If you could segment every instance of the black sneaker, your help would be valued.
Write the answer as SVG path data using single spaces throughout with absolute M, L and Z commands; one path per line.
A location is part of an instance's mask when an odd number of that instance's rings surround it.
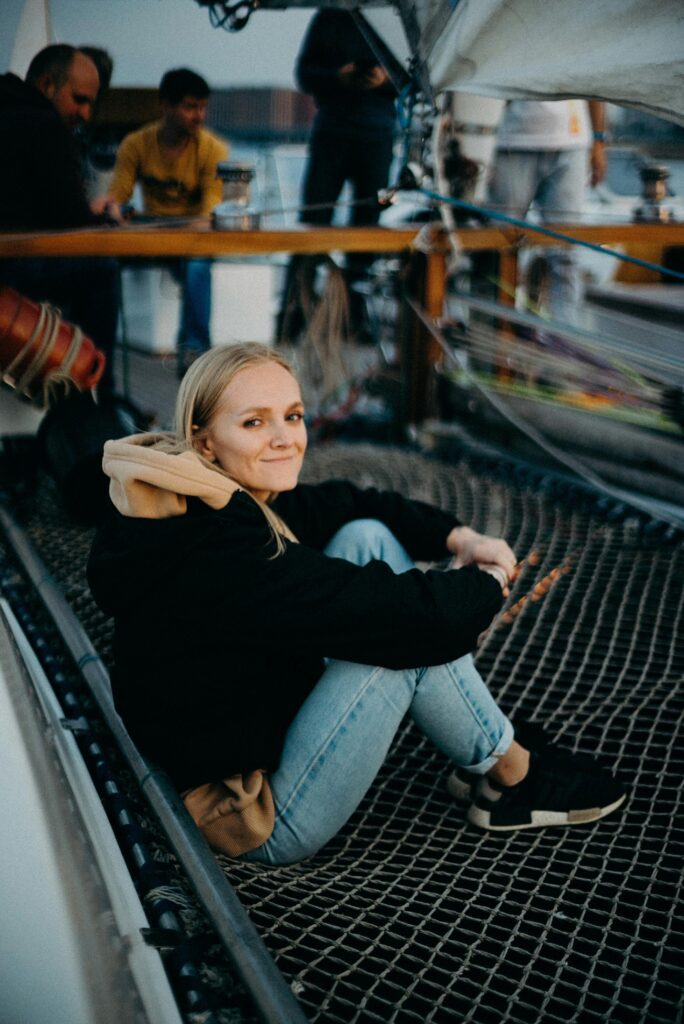
M 482 788 L 487 789 L 488 780 L 484 777 L 471 772 L 467 768 L 456 767 L 447 779 L 446 788 L 450 796 L 459 803 L 470 803 Z M 541 726 L 536 723 L 525 720 L 512 721 L 514 729 L 514 739 L 526 749 L 540 753 L 551 745 L 551 740 L 548 734 Z
M 624 802 L 626 794 L 624 788 L 612 775 L 597 766 L 589 759 L 547 747 L 542 753 L 531 753 L 529 774 L 516 786 L 504 787 L 488 778 L 467 813 L 468 820 L 479 828 L 500 831 L 557 825 L 567 826 L 595 821 L 613 812 Z

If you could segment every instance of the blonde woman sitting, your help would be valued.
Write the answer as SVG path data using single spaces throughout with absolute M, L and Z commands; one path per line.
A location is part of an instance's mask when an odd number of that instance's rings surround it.
M 115 619 L 113 690 L 116 706 L 140 750 L 170 774 L 194 819 L 216 851 L 268 864 L 290 864 L 315 853 L 344 825 L 374 781 L 405 714 L 454 763 L 449 792 L 470 802 L 467 819 L 478 828 L 505 830 L 593 821 L 615 810 L 625 798 L 621 784 L 593 763 L 539 742 L 520 742 L 474 666 L 470 653 L 496 613 L 515 571 L 516 558 L 506 541 L 478 534 L 441 510 L 403 496 L 335 481 L 314 485 L 298 484 L 307 442 L 300 388 L 290 367 L 277 351 L 253 343 L 211 350 L 191 366 L 179 391 L 175 435 L 140 435 L 106 443 L 104 461 L 114 508 L 95 539 L 87 572 L 97 603 Z M 453 569 L 422 572 L 413 560 L 440 560 L 450 555 Z

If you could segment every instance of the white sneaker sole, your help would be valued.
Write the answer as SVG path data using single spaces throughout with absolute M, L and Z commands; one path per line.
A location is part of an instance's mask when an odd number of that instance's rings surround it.
M 472 782 L 461 779 L 456 772 L 452 772 L 446 783 L 446 792 L 457 802 L 467 804 L 471 803 L 477 796 L 481 795 L 490 800 L 496 800 L 499 794 L 488 783 L 487 776 L 472 775 Z
M 473 791 L 475 783 L 471 783 L 460 778 L 456 772 L 452 772 L 449 776 L 446 783 L 446 791 L 456 802 L 463 803 L 469 803 L 473 797 Z
M 467 817 L 470 823 L 482 829 L 490 831 L 513 831 L 529 828 L 555 826 L 568 826 L 587 823 L 598 820 L 610 814 L 620 806 L 626 798 L 626 793 L 617 800 L 604 808 L 593 808 L 567 812 L 537 811 L 532 812 L 531 821 L 519 824 L 495 825 L 490 824 L 491 814 L 489 810 L 482 809 L 473 804 L 468 810 Z

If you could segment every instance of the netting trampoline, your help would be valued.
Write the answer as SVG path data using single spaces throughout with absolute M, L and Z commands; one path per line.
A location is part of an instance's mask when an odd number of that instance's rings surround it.
M 684 666 L 682 635 L 684 548 L 682 533 L 566 480 L 468 448 L 448 464 L 408 450 L 337 444 L 311 450 L 306 478 L 345 477 L 359 483 L 388 488 L 440 505 L 481 531 L 506 536 L 520 558 L 535 549 L 539 564 L 526 566 L 507 603 L 514 611 L 490 630 L 477 654 L 478 665 L 507 714 L 543 723 L 569 749 L 596 754 L 630 785 L 626 806 L 605 821 L 575 828 L 495 835 L 467 826 L 464 811 L 444 791 L 450 765 L 406 722 L 376 783 L 345 829 L 315 857 L 297 866 L 273 869 L 221 859 L 225 871 L 309 1020 L 328 1024 L 564 1021 L 681 1021 L 683 1005 L 682 840 L 682 725 Z M 109 658 L 111 626 L 93 606 L 82 574 L 91 534 L 70 524 L 56 506 L 50 487 L 44 484 L 15 511 L 104 658 Z M 178 903 L 189 898 L 179 882 Z

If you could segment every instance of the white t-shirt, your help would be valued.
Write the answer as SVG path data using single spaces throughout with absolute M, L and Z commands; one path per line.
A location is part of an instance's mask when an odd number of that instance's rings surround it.
M 591 143 L 592 132 L 587 103 L 583 100 L 539 101 L 516 100 L 507 102 L 497 133 L 497 147 L 518 150 L 561 150 L 588 147 Z

